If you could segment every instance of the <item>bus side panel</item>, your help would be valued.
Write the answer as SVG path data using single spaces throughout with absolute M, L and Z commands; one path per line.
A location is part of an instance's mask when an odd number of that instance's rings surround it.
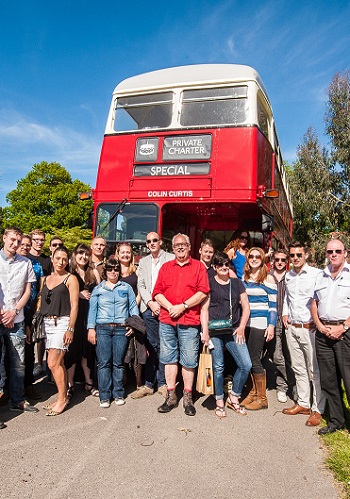
M 96 184 L 95 197 L 95 202 L 121 201 L 123 198 L 128 196 L 130 179 L 133 173 L 134 146 L 135 140 L 135 135 L 121 135 L 119 136 L 105 136 L 103 142 L 100 159 Z
M 238 127 L 221 129 L 217 131 L 215 158 L 212 163 L 213 189 L 217 200 L 227 201 L 228 199 L 247 202 L 256 200 L 257 184 L 257 156 L 258 158 L 256 135 L 257 131 L 257 127 Z

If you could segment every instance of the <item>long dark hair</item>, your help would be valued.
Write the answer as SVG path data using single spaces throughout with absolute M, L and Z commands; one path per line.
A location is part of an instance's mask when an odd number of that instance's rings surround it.
M 75 275 L 79 275 L 77 270 L 78 266 L 76 259 L 76 255 L 83 253 L 87 253 L 88 257 L 90 257 L 91 253 L 91 249 L 87 244 L 81 243 L 74 248 L 71 259 L 70 264 L 70 272 Z M 83 269 L 85 273 L 84 276 L 84 284 L 93 284 L 97 282 L 93 269 L 90 265 L 90 262 L 88 258 L 88 262 L 84 265 Z

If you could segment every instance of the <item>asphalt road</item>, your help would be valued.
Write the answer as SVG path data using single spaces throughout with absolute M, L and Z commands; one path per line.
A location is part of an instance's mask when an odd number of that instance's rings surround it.
M 71 406 L 60 416 L 47 418 L 42 407 L 45 400 L 52 398 L 55 389 L 44 379 L 37 383 L 45 396 L 37 405 L 40 410 L 37 414 L 26 413 L 18 415 L 9 411 L 7 407 L 0 407 L 0 419 L 7 421 L 7 428 L 0 431 L 0 497 L 5 499 L 16 498 L 56 499 L 163 498 L 240 498 L 299 499 L 303 497 L 322 497 L 330 499 L 341 497 L 325 464 L 325 454 L 315 428 L 305 427 L 306 416 L 285 416 L 281 411 L 287 404 L 277 403 L 275 390 L 268 391 L 269 408 L 242 417 L 228 410 L 226 419 L 217 419 L 213 413 L 214 401 L 210 396 L 196 400 L 197 416 L 186 417 L 181 404 L 169 414 L 158 414 L 157 409 L 164 399 L 158 394 L 139 400 L 127 399 L 126 405 L 117 408 L 113 403 L 109 409 L 100 409 L 98 399 L 91 396 L 86 397 L 82 386 L 78 386 Z

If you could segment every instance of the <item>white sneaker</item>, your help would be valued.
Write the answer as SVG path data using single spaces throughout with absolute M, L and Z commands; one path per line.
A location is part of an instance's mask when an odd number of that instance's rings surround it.
M 286 403 L 288 399 L 287 400 L 287 396 L 286 393 L 281 391 L 277 391 L 277 398 L 278 402 L 282 403 Z
M 121 406 L 125 404 L 125 399 L 123 398 L 117 398 L 115 399 L 115 403 L 117 406 Z
M 110 400 L 102 400 L 104 401 L 100 401 L 100 407 L 103 408 L 109 408 L 110 406 Z

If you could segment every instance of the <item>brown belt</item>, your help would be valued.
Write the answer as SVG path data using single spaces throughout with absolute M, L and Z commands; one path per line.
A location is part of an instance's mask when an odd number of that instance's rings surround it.
M 300 328 L 311 329 L 315 328 L 315 324 L 313 323 L 291 323 L 290 325 L 296 328 Z
M 320 319 L 321 323 L 324 325 L 330 325 L 332 326 L 343 325 L 343 324 L 346 319 L 339 321 L 327 321 Z
M 118 323 L 107 323 L 105 324 L 100 324 L 103 325 L 114 327 L 126 327 L 126 324 Z

